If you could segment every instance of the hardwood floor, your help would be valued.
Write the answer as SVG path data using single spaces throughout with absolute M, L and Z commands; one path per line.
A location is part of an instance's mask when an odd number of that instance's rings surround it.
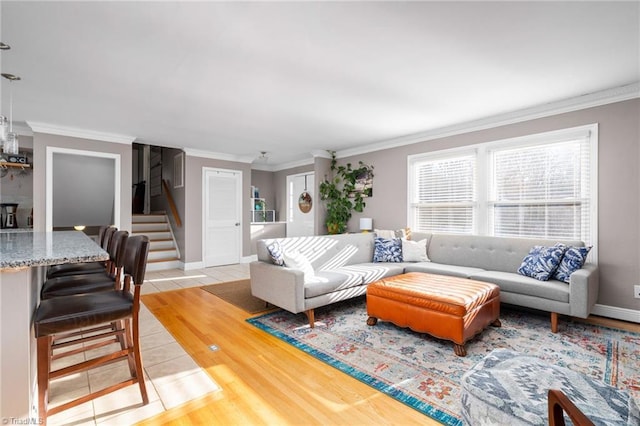
M 176 425 L 199 424 L 248 425 L 258 424 L 299 425 L 390 425 L 411 424 L 434 425 L 438 423 L 399 402 L 344 374 L 245 322 L 252 315 L 198 288 L 143 295 L 143 302 L 201 367 L 224 389 L 139 423 L 143 425 L 168 424 Z M 209 345 L 218 345 L 219 351 L 210 351 Z
M 139 423 L 143 425 L 169 424 L 174 425 L 205 424 L 242 425 L 266 424 L 289 425 L 390 425 L 411 424 L 434 425 L 439 423 L 254 327 L 244 321 L 252 315 L 197 287 L 180 290 L 144 295 L 142 301 L 201 367 L 224 389 Z M 591 316 L 587 322 L 640 332 L 640 325 Z M 210 351 L 209 345 L 218 345 L 219 351 Z M 560 325 L 565 321 L 561 316 Z

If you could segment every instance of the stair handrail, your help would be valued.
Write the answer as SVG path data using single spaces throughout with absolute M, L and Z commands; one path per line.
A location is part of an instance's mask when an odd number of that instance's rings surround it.
M 162 182 L 163 191 L 167 200 L 173 217 L 177 226 L 182 227 L 181 219 L 180 219 L 178 211 L 172 196 L 168 185 L 167 180 L 163 179 Z

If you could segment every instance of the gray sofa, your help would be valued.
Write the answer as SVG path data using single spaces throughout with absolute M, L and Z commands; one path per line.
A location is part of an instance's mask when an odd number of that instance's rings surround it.
M 597 265 L 588 263 L 571 275 L 569 284 L 557 280 L 541 281 L 521 275 L 516 272 L 533 245 L 552 246 L 558 242 L 574 246 L 585 246 L 581 241 L 567 241 L 419 233 L 415 231 L 410 238 L 415 241 L 427 239 L 427 252 L 430 262 L 373 263 L 374 247 L 374 233 L 272 239 L 257 241 L 257 261 L 250 263 L 251 291 L 254 296 L 293 313 L 306 312 L 312 328 L 314 324 L 314 309 L 332 303 L 365 294 L 368 284 L 382 278 L 408 272 L 421 272 L 462 277 L 498 284 L 501 290 L 501 302 L 551 312 L 551 331 L 557 332 L 558 314 L 586 318 L 597 300 L 599 283 Z M 267 246 L 276 239 L 284 251 L 296 250 L 304 255 L 312 264 L 315 276 L 306 280 L 301 270 L 273 264 Z

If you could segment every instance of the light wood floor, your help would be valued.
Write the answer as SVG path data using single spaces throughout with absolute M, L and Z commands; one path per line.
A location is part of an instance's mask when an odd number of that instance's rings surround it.
M 140 423 L 144 425 L 166 424 L 181 425 L 193 424 L 222 425 L 316 425 L 392 425 L 411 424 L 432 425 L 439 424 L 420 413 L 323 363 L 245 322 L 252 315 L 198 288 L 143 295 L 143 302 L 201 367 L 224 389 Z M 207 347 L 216 344 L 220 349 L 214 353 Z
M 410 424 L 433 425 L 438 423 L 414 410 L 246 323 L 244 319 L 253 316 L 198 288 L 143 295 L 143 302 L 201 367 L 224 389 L 139 423 L 143 425 L 161 424 L 182 425 L 196 424 L 219 425 L 303 425 L 395 425 Z M 640 332 L 640 325 L 595 317 L 587 321 L 611 327 Z M 213 344 L 221 348 L 214 353 L 208 348 Z

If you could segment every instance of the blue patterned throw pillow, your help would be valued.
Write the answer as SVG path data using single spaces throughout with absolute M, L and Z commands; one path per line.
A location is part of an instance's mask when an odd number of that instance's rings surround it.
M 577 270 L 582 268 L 586 260 L 588 254 L 592 246 L 587 247 L 565 247 L 566 250 L 558 267 L 553 275 L 553 278 L 566 283 L 570 283 L 570 275 Z
M 374 241 L 374 255 L 373 262 L 403 262 L 402 249 L 402 240 L 398 238 L 387 239 L 387 238 L 376 237 Z
M 551 247 L 535 246 L 531 249 L 528 255 L 524 258 L 522 263 L 517 272 L 522 275 L 534 278 L 541 281 L 547 281 L 552 275 L 558 267 L 566 247 L 560 245 Z
M 284 266 L 284 260 L 283 251 L 281 246 L 278 241 L 274 241 L 267 245 L 267 246 L 272 262 L 276 265 L 280 266 Z

